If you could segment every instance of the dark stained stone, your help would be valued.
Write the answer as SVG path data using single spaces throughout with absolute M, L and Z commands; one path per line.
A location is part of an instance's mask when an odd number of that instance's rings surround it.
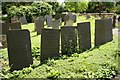
M 74 26 L 65 26 L 61 27 L 61 50 L 63 55 L 66 54 L 70 53 L 67 51 L 70 51 L 72 48 L 74 50 L 75 49 L 77 44 L 77 40 L 76 27 Z
M 15 23 L 10 23 L 10 28 L 13 29 L 22 29 L 21 26 L 20 22 L 13 22 Z
M 78 23 L 77 25 L 78 35 L 79 41 L 78 39 L 79 43 L 79 50 L 83 50 L 83 51 L 91 48 L 91 35 L 90 26 L 90 22 L 84 22 L 82 23 Z
M 59 44 L 60 34 L 60 30 L 56 29 L 42 29 L 41 42 L 41 53 L 40 60 L 42 61 L 48 59 L 50 57 L 58 57 L 59 55 Z
M 9 30 L 9 23 L 0 23 L 0 35 L 6 35 L 7 30 Z
M 30 32 L 27 30 L 9 30 L 7 33 L 7 39 L 8 51 L 9 65 L 11 67 L 11 71 L 16 70 L 20 70 L 26 67 L 31 66 L 29 65 L 33 63 L 31 48 L 31 47 Z
M 95 20 L 95 46 L 98 46 L 105 43 L 109 41 L 112 41 L 113 39 L 112 35 L 113 37 L 112 32 L 112 19 L 101 19 L 99 20 Z

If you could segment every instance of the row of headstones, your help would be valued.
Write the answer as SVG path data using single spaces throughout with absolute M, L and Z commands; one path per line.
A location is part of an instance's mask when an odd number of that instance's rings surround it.
M 86 50 L 91 48 L 91 37 L 90 22 L 85 22 L 83 23 L 78 23 L 78 25 L 76 26 L 65 26 L 61 27 L 61 31 L 60 29 L 42 29 L 41 40 L 41 53 L 40 60 L 42 61 L 50 57 L 58 57 L 59 55 L 59 50 L 60 44 L 59 46 L 60 40 L 60 32 L 61 34 L 61 45 L 62 50 L 61 50 L 63 55 L 66 54 L 66 49 L 70 47 L 75 47 L 77 43 L 77 40 L 76 29 L 78 33 L 79 49 L 82 50 Z M 30 32 L 27 30 L 10 30 L 8 31 L 7 32 L 7 38 L 8 50 L 9 64 L 11 67 L 11 71 L 16 70 L 18 70 L 28 66 L 31 64 L 33 64 L 33 60 L 32 56 L 31 47 Z M 111 19 L 105 19 L 103 20 L 96 20 L 95 23 L 95 46 L 97 46 L 105 43 L 112 40 L 113 39 L 112 34 L 112 26 Z
M 72 13 L 70 14 L 64 15 L 64 17 L 61 16 L 64 14 L 56 14 L 54 21 L 51 15 L 49 15 L 45 16 L 45 18 L 42 16 L 40 16 L 34 21 L 35 25 L 35 31 L 37 32 L 37 36 L 39 33 L 40 35 L 43 28 L 44 28 L 44 23 L 46 17 L 46 23 L 49 29 L 50 28 L 55 29 L 59 29 L 59 26 L 63 25 L 62 24 L 62 18 L 64 18 L 63 22 L 64 20 L 64 25 L 67 26 L 72 26 L 74 21 L 75 23 L 76 21 L 76 15 L 72 15 Z

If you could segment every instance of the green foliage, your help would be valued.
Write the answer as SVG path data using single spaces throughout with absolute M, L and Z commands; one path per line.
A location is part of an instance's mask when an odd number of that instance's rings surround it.
M 88 7 L 88 3 L 86 2 L 66 2 L 65 5 L 66 10 L 70 12 L 82 12 L 86 11 Z
M 37 58 L 40 56 L 40 47 L 36 46 L 32 48 L 32 57 Z
M 116 13 L 119 14 L 120 14 L 120 5 L 117 5 L 116 8 Z
M 52 14 L 52 6 L 45 2 L 34 2 L 31 4 L 32 8 L 32 14 L 35 15 L 40 15 L 44 16 L 48 14 Z

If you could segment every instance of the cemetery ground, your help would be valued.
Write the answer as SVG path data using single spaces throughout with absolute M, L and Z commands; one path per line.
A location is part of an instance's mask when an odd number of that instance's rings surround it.
M 34 32 L 34 23 L 30 23 L 26 25 L 22 25 L 22 29 L 29 29 L 31 38 L 32 45 L 32 49 L 33 63 L 30 67 L 22 69 L 22 70 L 10 72 L 10 69 L 8 65 L 8 57 L 7 50 L 6 48 L 1 50 L 0 51 L 0 66 L 2 66 L 2 71 L 1 69 L 0 77 L 5 78 L 12 78 L 10 79 L 17 78 L 111 78 L 117 74 L 118 72 L 118 58 L 117 54 L 120 54 L 120 52 L 118 49 L 118 36 L 116 35 L 113 36 L 113 41 L 107 43 L 97 47 L 94 47 L 94 32 L 95 22 L 94 17 L 89 18 L 91 19 L 86 20 L 84 16 L 80 17 L 78 17 L 77 21 L 79 22 L 83 22 L 90 21 L 91 23 L 91 25 L 92 47 L 91 49 L 81 53 L 74 53 L 70 55 L 61 55 L 61 56 L 57 58 L 53 58 L 46 60 L 42 65 L 40 62 L 40 39 L 41 35 L 35 35 L 38 33 Z M 74 23 L 74 25 L 77 25 L 77 23 Z

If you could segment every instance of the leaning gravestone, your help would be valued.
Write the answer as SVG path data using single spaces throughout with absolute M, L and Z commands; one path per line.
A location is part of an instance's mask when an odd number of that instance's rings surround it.
M 41 56 L 40 57 L 41 61 L 42 61 L 49 58 L 50 57 L 58 57 L 59 55 L 59 45 L 60 31 L 57 29 L 42 29 L 41 42 Z
M 39 16 L 35 22 L 35 26 L 37 33 L 37 35 L 41 34 L 42 30 L 43 27 L 44 29 L 44 18 L 41 16 L 40 18 Z
M 72 20 L 68 20 L 67 22 L 66 20 L 66 25 L 64 26 L 72 26 L 73 25 L 73 21 Z
M 54 20 L 52 23 L 52 29 L 59 29 L 59 27 L 61 24 L 62 23 L 58 20 Z
M 51 27 L 52 23 L 52 16 L 51 15 L 47 15 L 46 18 L 46 20 L 48 27 Z
M 78 23 L 77 26 L 78 31 L 79 45 L 79 50 L 82 50 L 83 51 L 91 48 L 91 35 L 90 26 L 90 22 L 85 22 L 81 23 Z
M 10 23 L 10 28 L 13 29 L 22 29 L 21 26 L 20 22 L 13 22 L 15 23 Z
M 61 27 L 61 50 L 63 55 L 68 53 L 68 51 L 72 50 L 70 49 L 74 50 L 77 44 L 77 40 L 76 27 L 72 26 L 63 26 L 65 27 Z
M 22 18 L 21 16 L 19 20 L 21 24 L 27 24 L 27 21 L 25 16 L 22 16 Z
M 0 25 L 1 35 L 6 35 L 7 30 L 9 30 L 9 23 L 0 23 Z
M 9 30 L 7 33 L 7 38 L 8 50 L 9 64 L 10 68 L 11 66 L 11 71 L 15 70 L 19 70 L 29 66 L 31 66 L 29 65 L 33 63 L 31 48 L 31 47 L 30 32 L 27 30 Z
M 112 40 L 113 39 L 112 36 L 112 20 L 110 19 L 101 19 L 99 20 L 95 20 L 95 46 L 98 46 Z

